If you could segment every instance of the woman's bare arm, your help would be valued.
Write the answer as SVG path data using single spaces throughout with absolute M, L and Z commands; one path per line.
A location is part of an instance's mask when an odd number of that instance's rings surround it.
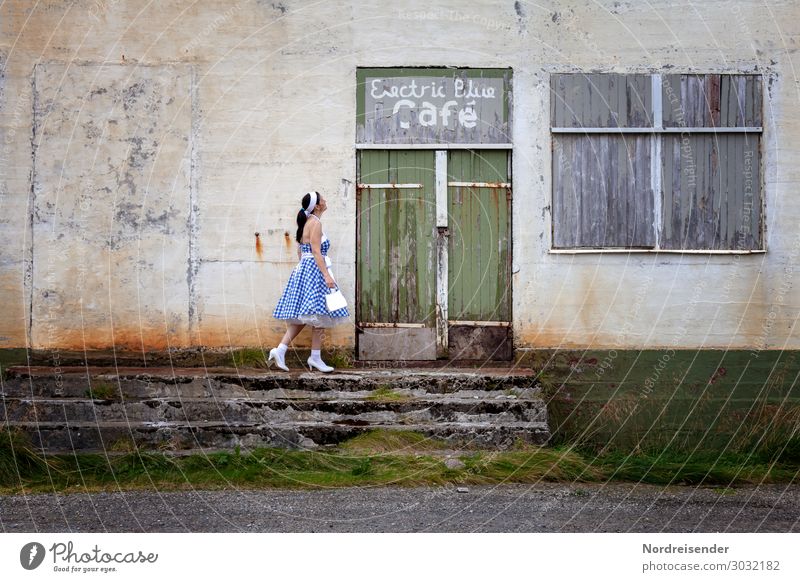
M 327 266 L 321 252 L 321 247 L 322 229 L 321 224 L 315 220 L 311 227 L 310 236 L 312 251 L 317 265 L 324 277 L 330 288 L 331 286 L 332 279 L 329 274 Z

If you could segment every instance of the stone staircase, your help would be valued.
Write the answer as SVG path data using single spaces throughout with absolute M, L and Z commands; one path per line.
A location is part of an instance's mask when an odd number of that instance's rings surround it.
M 349 369 L 328 374 L 301 372 L 284 373 L 258 369 L 66 367 L 58 368 L 20 366 L 7 369 L 0 388 L 0 417 L 6 426 L 23 430 L 35 446 L 47 452 L 92 452 L 123 451 L 137 448 L 167 451 L 269 447 L 310 448 L 331 445 L 374 429 L 413 431 L 449 441 L 458 447 L 507 448 L 519 440 L 540 445 L 548 441 L 547 411 L 540 389 L 530 369 L 415 369 L 389 370 Z

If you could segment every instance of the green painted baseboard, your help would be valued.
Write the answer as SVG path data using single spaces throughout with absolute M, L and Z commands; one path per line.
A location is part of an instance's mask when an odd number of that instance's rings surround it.
M 566 351 L 539 351 L 529 354 L 523 361 L 538 371 L 547 399 L 550 426 L 554 441 L 607 450 L 671 450 L 684 452 L 721 451 L 748 453 L 775 449 L 776 453 L 789 454 L 800 442 L 800 391 L 797 380 L 800 375 L 800 351 L 666 350 L 637 351 L 617 350 Z

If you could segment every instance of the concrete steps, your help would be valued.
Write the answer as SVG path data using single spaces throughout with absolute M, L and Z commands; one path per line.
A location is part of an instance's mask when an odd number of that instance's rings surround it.
M 8 426 L 25 431 L 36 446 L 49 452 L 117 450 L 134 447 L 167 450 L 270 446 L 310 448 L 334 444 L 374 429 L 414 431 L 453 442 L 455 446 L 508 447 L 518 441 L 540 444 L 548 441 L 547 411 L 540 390 L 530 370 L 358 370 L 329 374 L 226 369 L 68 368 L 59 369 L 18 367 L 9 369 L 0 390 L 0 416 Z

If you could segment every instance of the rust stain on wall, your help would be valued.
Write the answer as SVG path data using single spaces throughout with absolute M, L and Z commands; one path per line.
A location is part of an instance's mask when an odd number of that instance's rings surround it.
M 149 350 L 167 350 L 172 347 L 189 345 L 189 337 L 182 331 L 173 331 L 155 327 L 142 326 L 138 328 L 109 327 L 76 329 L 62 332 L 38 343 L 37 348 L 41 349 L 88 350 L 98 350 L 113 349 L 134 351 Z
M 210 348 L 248 347 L 254 345 L 254 338 L 259 338 L 262 346 L 274 347 L 279 344 L 286 330 L 285 322 L 275 320 L 267 315 L 257 322 L 237 321 L 235 325 L 227 325 L 207 324 L 202 326 L 198 333 L 197 344 Z M 333 347 L 350 346 L 355 344 L 355 333 L 353 329 L 341 326 L 330 330 L 326 333 L 322 349 L 329 349 Z M 311 330 L 307 325 L 292 343 L 293 347 L 302 348 L 309 348 L 311 344 Z
M 255 250 L 259 261 L 263 261 L 263 250 L 262 243 L 260 237 L 260 233 L 255 233 Z

